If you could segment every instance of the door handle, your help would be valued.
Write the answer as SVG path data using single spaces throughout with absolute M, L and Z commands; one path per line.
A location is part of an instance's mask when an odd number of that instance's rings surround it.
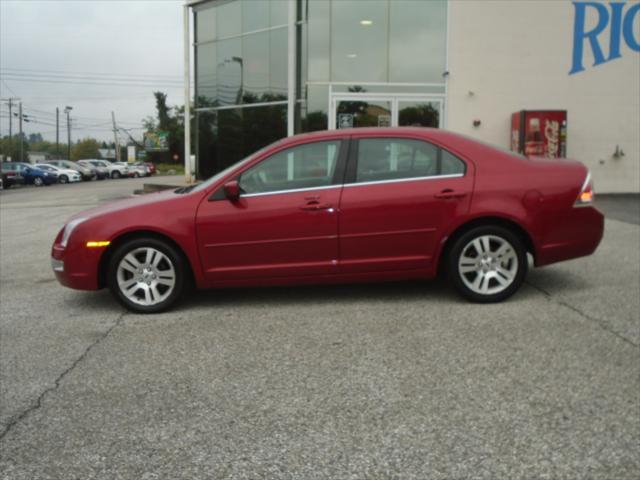
M 332 205 L 330 204 L 319 204 L 315 203 L 317 204 L 311 204 L 300 207 L 301 210 L 306 211 L 312 211 L 327 210 L 332 209 Z
M 444 189 L 439 193 L 435 194 L 434 197 L 440 199 L 445 199 L 462 198 L 466 196 L 468 194 L 465 192 L 457 192 L 451 189 Z

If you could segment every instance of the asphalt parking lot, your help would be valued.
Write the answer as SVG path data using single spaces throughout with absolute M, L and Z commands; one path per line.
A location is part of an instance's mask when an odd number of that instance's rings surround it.
M 50 270 L 50 244 L 67 217 L 82 209 L 129 195 L 146 181 L 132 179 L 0 192 L 0 479 L 190 479 L 194 478 L 273 479 L 354 479 L 551 478 L 636 479 L 640 468 L 640 225 L 608 218 L 604 242 L 594 256 L 531 271 L 523 289 L 507 303 L 481 306 L 466 303 L 439 282 L 198 292 L 170 313 L 144 317 L 127 313 L 105 292 L 76 292 L 59 286 Z

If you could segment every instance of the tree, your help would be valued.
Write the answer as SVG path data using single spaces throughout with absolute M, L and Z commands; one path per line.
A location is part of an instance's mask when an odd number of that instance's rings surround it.
M 6 136 L 0 140 L 0 155 L 4 157 L 6 161 L 9 156 L 13 162 L 20 161 L 20 154 L 21 150 L 20 143 L 20 139 L 19 135 L 15 135 L 11 137 Z M 23 132 L 22 145 L 22 161 L 28 161 L 28 157 L 29 145 Z
M 37 142 L 42 142 L 43 140 L 43 138 L 41 134 L 39 133 L 33 133 L 28 135 L 28 142 L 31 144 L 33 144 Z
M 71 156 L 71 160 L 89 159 L 94 158 L 99 158 L 99 151 L 100 145 L 98 141 L 89 137 L 78 142 L 72 147 Z

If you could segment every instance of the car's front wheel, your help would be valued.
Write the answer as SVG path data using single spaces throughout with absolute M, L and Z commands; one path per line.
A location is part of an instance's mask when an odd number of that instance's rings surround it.
M 34 185 L 37 186 L 42 186 L 44 183 L 43 179 L 39 177 L 35 177 L 34 180 Z
M 61 175 L 59 178 L 59 183 L 64 184 L 68 183 L 68 177 L 65 175 Z
M 472 301 L 485 303 L 502 301 L 515 293 L 524 281 L 528 267 L 526 250 L 521 239 L 510 230 L 497 226 L 482 226 L 474 228 L 460 236 L 452 246 L 447 260 L 449 276 L 456 289 L 464 296 Z
M 170 308 L 181 296 L 185 287 L 187 267 L 182 256 L 174 247 L 161 240 L 153 238 L 139 238 L 128 241 L 116 249 L 110 259 L 107 276 L 107 283 L 114 296 L 127 308 L 138 313 L 156 313 Z
M 116 170 L 112 172 L 111 177 L 111 178 L 115 179 L 119 179 L 121 176 L 120 172 Z

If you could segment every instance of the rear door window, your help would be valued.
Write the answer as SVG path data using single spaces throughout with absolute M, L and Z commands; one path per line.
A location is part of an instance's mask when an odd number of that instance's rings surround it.
M 368 138 L 359 140 L 357 154 L 356 183 L 386 181 L 459 174 L 465 174 L 465 164 L 451 153 L 425 141 L 399 138 Z

